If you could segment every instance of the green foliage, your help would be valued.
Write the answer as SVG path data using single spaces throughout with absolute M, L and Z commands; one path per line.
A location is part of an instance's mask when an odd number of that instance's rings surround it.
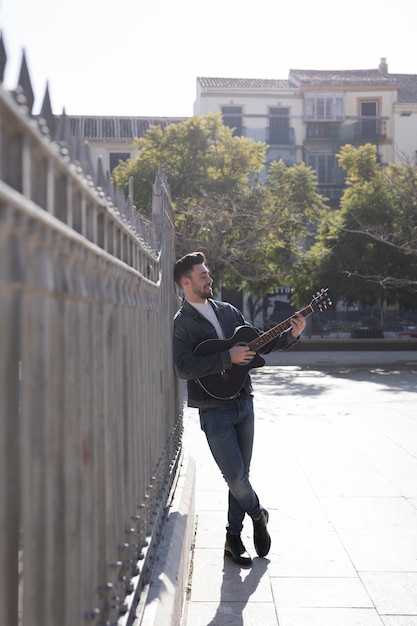
M 324 197 L 317 192 L 317 182 L 314 170 L 303 163 L 288 168 L 282 160 L 271 163 L 268 173 L 267 185 L 273 195 L 275 209 L 282 217 L 281 228 L 279 233 L 282 242 L 286 242 L 285 246 L 275 258 L 276 262 L 284 275 L 281 285 L 288 284 L 292 286 L 294 305 L 305 305 L 307 293 L 311 299 L 311 293 L 316 291 L 321 286 L 313 281 L 311 271 L 307 262 L 306 249 L 310 248 L 317 234 L 317 229 L 321 219 L 328 209 Z M 307 269 L 307 276 L 304 275 L 304 269 Z M 319 265 L 316 258 L 315 264 Z
M 304 164 L 287 167 L 282 160 L 270 163 L 266 184 L 261 183 L 259 175 L 264 163 L 267 145 L 244 137 L 233 136 L 232 130 L 223 124 L 220 114 L 210 114 L 164 128 L 152 127 L 144 138 L 137 140 L 138 154 L 136 158 L 120 164 L 113 173 L 116 182 L 127 194 L 129 178 L 133 177 L 134 202 L 143 215 L 150 216 L 152 188 L 158 169 L 161 165 L 168 180 L 175 211 L 177 256 L 198 248 L 204 251 L 216 282 L 228 288 L 242 289 L 256 297 L 263 296 L 286 284 L 292 285 L 295 305 L 304 304 L 320 287 L 329 287 L 334 299 L 342 299 L 348 304 L 360 302 L 368 306 L 383 298 L 389 302 L 398 301 L 406 307 L 417 307 L 417 175 L 415 167 L 394 165 L 383 169 L 378 164 L 375 146 L 368 144 L 358 148 L 344 145 L 338 156 L 339 164 L 346 172 L 346 187 L 338 210 L 330 210 L 318 192 L 315 172 Z
M 317 186 L 316 175 L 313 169 L 307 166 L 303 163 L 288 168 L 282 160 L 272 162 L 269 167 L 267 184 L 269 188 L 279 204 L 286 207 L 287 211 L 300 221 L 305 225 L 311 220 L 315 225 L 326 205 L 323 196 L 317 193 Z
M 163 130 L 159 127 L 150 128 L 145 138 L 137 140 L 138 154 L 135 159 L 119 165 L 113 173 L 116 182 L 127 194 L 129 177 L 133 177 L 134 203 L 144 216 L 150 216 L 152 189 L 158 167 L 162 166 L 169 184 L 175 212 L 177 256 L 199 249 L 206 253 L 210 268 L 216 282 L 228 288 L 236 288 L 258 297 L 275 291 L 278 287 L 291 282 L 293 260 L 298 248 L 311 234 L 312 223 L 323 208 L 323 198 L 317 194 L 315 177 L 312 170 L 303 165 L 287 168 L 282 161 L 270 165 L 267 184 L 262 184 L 258 176 L 264 164 L 267 145 L 244 137 L 236 137 L 230 128 L 223 125 L 220 114 L 210 114 L 204 116 L 191 118 L 185 122 L 171 125 Z
M 377 150 L 375 145 L 371 144 L 366 144 L 358 149 L 349 144 L 345 144 L 338 155 L 339 166 L 347 172 L 346 184 L 349 186 L 368 181 L 373 181 L 380 173 L 377 161 Z
M 177 240 L 177 251 L 179 256 L 193 249 L 200 249 L 205 252 L 215 282 L 227 288 L 244 289 L 248 294 L 263 295 L 279 286 L 285 278 L 285 272 L 279 266 L 278 260 L 283 256 L 288 257 L 290 253 L 289 243 L 280 236 L 283 224 L 286 220 L 274 207 L 273 198 L 265 187 L 259 186 L 242 193 L 211 194 L 198 198 L 188 198 L 181 205 L 177 204 L 176 220 Z
M 255 142 L 245 137 L 234 137 L 231 129 L 223 124 L 220 114 L 209 114 L 201 117 L 193 117 L 182 123 L 172 124 L 163 130 L 159 126 L 151 128 L 144 138 L 137 139 L 135 143 L 139 150 L 136 158 L 118 166 L 113 172 L 114 180 L 127 194 L 129 177 L 133 176 L 134 186 L 134 203 L 142 213 L 149 216 L 151 208 L 152 188 L 159 165 L 162 166 L 168 181 L 174 205 L 185 198 L 202 197 L 209 193 L 235 193 L 246 189 L 257 180 L 265 158 L 266 144 Z
M 316 242 L 310 250 L 300 257 L 297 263 L 298 275 L 296 281 L 297 289 L 301 290 L 301 279 L 310 286 L 318 281 L 330 287 L 333 297 L 343 299 L 348 305 L 359 302 L 369 306 L 382 299 L 390 303 L 397 301 L 405 307 L 417 307 L 417 173 L 414 167 L 391 166 L 382 170 L 377 164 L 375 146 L 366 145 L 357 149 L 350 146 L 344 146 L 339 155 L 339 164 L 347 171 L 347 185 L 338 210 L 333 212 L 323 212 Z

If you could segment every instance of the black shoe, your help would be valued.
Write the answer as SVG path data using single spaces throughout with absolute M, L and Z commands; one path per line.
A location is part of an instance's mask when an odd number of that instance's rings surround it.
M 265 557 L 268 553 L 270 549 L 271 545 L 271 538 L 268 532 L 267 528 L 267 524 L 269 520 L 269 514 L 266 509 L 262 509 L 261 517 L 257 519 L 253 519 L 254 533 L 254 543 L 255 549 L 259 557 Z
M 231 535 L 228 531 L 226 534 L 226 539 L 224 551 L 224 555 L 232 557 L 233 561 L 240 565 L 244 566 L 248 566 L 252 565 L 252 560 L 250 556 L 246 550 L 244 545 L 241 539 L 240 535 Z

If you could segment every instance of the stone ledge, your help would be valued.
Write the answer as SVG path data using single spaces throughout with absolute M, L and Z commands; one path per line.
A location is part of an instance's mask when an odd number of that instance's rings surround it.
M 413 351 L 417 350 L 417 340 L 413 339 L 358 339 L 344 338 L 340 339 L 326 338 L 304 338 L 292 349 L 297 351 L 400 351 L 409 350 Z
M 195 491 L 196 471 L 194 458 L 188 457 L 183 461 L 168 517 L 163 527 L 161 538 L 150 583 L 143 591 L 140 603 L 136 614 L 137 618 L 134 622 L 134 626 L 153 626 L 157 625 L 176 626 L 180 623 L 184 602 L 189 573 L 189 562 L 195 527 Z

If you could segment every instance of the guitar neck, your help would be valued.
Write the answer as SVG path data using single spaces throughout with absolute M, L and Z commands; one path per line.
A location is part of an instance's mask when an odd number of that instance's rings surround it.
M 291 316 L 274 327 L 269 330 L 265 332 L 255 339 L 248 344 L 250 349 L 256 352 L 265 345 L 282 334 L 285 331 L 291 327 L 291 323 L 290 322 Z M 314 309 L 311 304 L 296 313 L 306 317 L 315 311 Z

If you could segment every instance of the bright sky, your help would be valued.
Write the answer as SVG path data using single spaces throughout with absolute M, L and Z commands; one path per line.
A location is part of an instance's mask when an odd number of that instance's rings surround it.
M 38 113 L 48 80 L 53 111 L 59 115 L 63 108 L 71 115 L 192 116 L 196 91 L 196 78 L 200 76 L 244 78 L 287 79 L 290 69 L 377 69 L 381 57 L 386 57 L 390 73 L 417 73 L 417 60 L 415 52 L 415 0 L 406 0 L 398 4 L 389 0 L 352 0 L 342 3 L 331 0 L 286 0 L 258 0 L 252 3 L 234 0 L 116 0 L 0 0 L 0 25 L 8 57 L 5 79 L 6 88 L 15 88 L 23 52 L 25 48 L 35 99 L 34 111 Z

